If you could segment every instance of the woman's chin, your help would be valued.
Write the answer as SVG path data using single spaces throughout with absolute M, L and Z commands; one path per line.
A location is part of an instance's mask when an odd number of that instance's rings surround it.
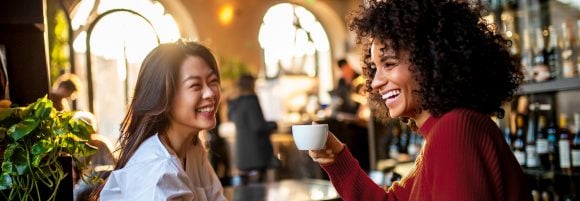
M 394 110 L 388 109 L 389 117 L 394 118 L 398 118 L 400 117 L 400 113 L 396 112 L 392 111 Z

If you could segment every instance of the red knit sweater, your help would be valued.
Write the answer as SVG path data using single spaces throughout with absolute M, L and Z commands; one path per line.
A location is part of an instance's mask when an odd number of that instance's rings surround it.
M 465 109 L 455 109 L 445 114 L 439 118 L 431 117 L 422 125 L 419 132 L 425 137 L 426 143 L 416 161 L 413 170 L 400 181 L 395 183 L 386 191 L 375 184 L 360 167 L 347 148 L 338 155 L 334 163 L 322 166 L 329 176 L 334 186 L 344 201 L 402 200 L 467 201 L 508 201 L 531 200 L 531 192 L 528 188 L 525 175 L 503 138 L 500 130 L 489 117 L 474 111 Z

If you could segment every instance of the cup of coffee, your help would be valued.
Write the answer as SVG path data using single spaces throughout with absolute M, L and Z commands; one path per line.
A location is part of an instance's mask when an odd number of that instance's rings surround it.
M 324 148 L 327 139 L 328 131 L 328 124 L 315 124 L 311 125 L 292 125 L 292 132 L 295 144 L 299 150 L 320 150 Z

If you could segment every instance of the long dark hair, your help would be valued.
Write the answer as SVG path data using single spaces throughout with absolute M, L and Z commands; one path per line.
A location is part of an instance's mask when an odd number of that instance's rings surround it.
M 201 58 L 208 64 L 215 74 L 219 75 L 217 63 L 215 58 L 209 49 L 199 43 L 191 42 L 185 42 L 180 40 L 176 43 L 163 44 L 152 50 L 144 60 L 142 64 L 136 84 L 134 95 L 128 111 L 121 125 L 121 134 L 119 138 L 120 146 L 120 154 L 115 169 L 119 169 L 123 168 L 136 150 L 144 140 L 156 133 L 163 133 L 168 129 L 169 123 L 169 113 L 177 86 L 177 81 L 180 67 L 185 59 L 189 56 L 196 56 Z
M 170 121 L 169 114 L 174 96 L 177 89 L 177 82 L 181 65 L 188 56 L 194 56 L 202 58 L 219 78 L 219 72 L 217 63 L 215 58 L 211 51 L 206 47 L 196 42 L 187 42 L 180 40 L 175 43 L 162 44 L 152 50 L 143 61 L 137 80 L 133 98 L 125 117 L 121 125 L 119 141 L 120 149 L 119 158 L 116 163 L 115 171 L 124 167 L 143 141 L 157 133 L 163 133 L 168 129 Z M 95 192 L 100 193 L 101 188 Z M 92 194 L 98 197 L 98 194 Z

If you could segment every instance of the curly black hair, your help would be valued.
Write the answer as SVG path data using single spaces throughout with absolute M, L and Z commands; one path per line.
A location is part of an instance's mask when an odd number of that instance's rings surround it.
M 377 110 L 377 115 L 388 115 L 387 109 L 377 92 L 371 89 L 370 84 L 376 71 L 372 66 L 369 39 L 378 40 L 383 44 L 388 45 L 397 53 L 402 50 L 409 51 L 411 64 L 410 69 L 421 87 L 413 93 L 421 98 L 421 109 L 428 110 L 433 116 L 439 116 L 455 108 L 469 108 L 485 114 L 503 117 L 502 103 L 509 100 L 516 92 L 523 79 L 519 60 L 510 55 L 509 49 L 511 42 L 505 39 L 498 33 L 494 32 L 494 27 L 486 23 L 481 16 L 483 6 L 461 1 L 446 0 L 380 0 L 378 1 L 366 1 L 365 5 L 360 5 L 360 10 L 354 12 L 349 28 L 357 33 L 358 41 L 364 45 L 363 70 L 367 80 L 366 84 L 368 89 L 371 106 Z

